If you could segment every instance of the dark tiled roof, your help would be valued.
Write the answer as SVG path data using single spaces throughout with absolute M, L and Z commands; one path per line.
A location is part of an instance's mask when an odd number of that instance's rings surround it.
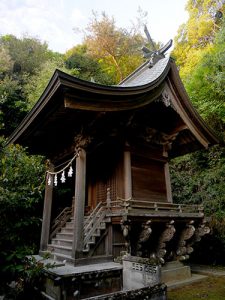
M 156 80 L 161 76 L 168 65 L 171 57 L 167 57 L 160 60 L 151 68 L 148 67 L 148 62 L 145 63 L 139 68 L 126 78 L 119 84 L 119 86 L 126 87 L 140 86 L 143 85 L 152 83 Z

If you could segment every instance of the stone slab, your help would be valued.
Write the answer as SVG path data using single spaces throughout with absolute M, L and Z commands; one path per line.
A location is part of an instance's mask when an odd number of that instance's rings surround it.
M 42 259 L 44 258 L 38 255 L 34 255 L 35 259 L 38 261 L 42 260 L 44 264 L 44 265 L 49 264 L 55 265 L 55 267 L 48 269 L 48 273 L 51 273 L 57 276 L 66 277 L 68 276 L 81 275 L 88 273 L 105 271 L 120 270 L 123 268 L 121 264 L 112 262 L 108 262 L 99 264 L 95 264 L 79 266 L 74 266 L 64 263 L 56 261 L 52 259 Z
M 191 264 L 190 267 L 191 267 L 191 271 L 194 273 L 211 276 L 225 276 L 225 268 L 223 268 L 219 269 L 212 266 L 200 265 Z
M 174 281 L 166 283 L 167 287 L 167 290 L 171 290 L 174 289 L 188 285 L 201 281 L 207 279 L 207 276 L 195 274 L 192 274 L 191 278 L 190 278 L 183 280 Z

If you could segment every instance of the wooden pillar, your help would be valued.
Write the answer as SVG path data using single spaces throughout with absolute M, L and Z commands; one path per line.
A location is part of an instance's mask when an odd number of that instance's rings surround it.
M 112 255 L 112 247 L 113 231 L 112 225 L 111 222 L 108 226 L 108 232 L 107 236 L 105 240 L 105 247 L 106 255 Z
M 53 186 L 53 175 L 52 177 L 52 181 L 51 185 L 48 185 L 48 176 L 46 176 L 45 192 L 44 201 L 43 215 L 42 222 L 42 228 L 41 235 L 40 250 L 42 251 L 46 251 L 49 240 L 50 231 L 51 213 L 52 206 Z M 52 172 L 54 168 L 52 164 L 51 164 L 50 169 Z
M 74 234 L 72 250 L 72 256 L 75 260 L 75 258 L 79 258 L 81 253 L 82 253 L 83 247 L 83 228 L 84 218 L 85 200 L 86 178 L 86 151 L 83 149 L 79 149 L 79 156 L 77 156 L 76 161 L 76 166 L 75 187 L 75 195 L 74 216 Z
M 169 145 L 164 145 L 163 151 L 163 155 L 167 160 L 167 161 L 164 165 L 165 182 L 166 186 L 166 190 L 167 202 L 171 203 L 173 202 L 172 195 L 171 183 L 170 176 L 169 168 L 168 157 L 168 151 Z
M 131 165 L 131 154 L 129 150 L 130 149 L 125 149 L 124 154 L 124 198 L 127 199 L 132 198 L 132 182 Z
M 173 202 L 172 197 L 172 192 L 171 185 L 170 176 L 169 167 L 169 163 L 167 163 L 169 162 L 165 163 L 164 167 L 165 175 L 166 190 L 167 196 L 167 201 L 171 203 Z

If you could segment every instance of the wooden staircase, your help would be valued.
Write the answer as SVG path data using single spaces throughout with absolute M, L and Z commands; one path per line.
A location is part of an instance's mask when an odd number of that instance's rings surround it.
M 84 234 L 83 232 L 84 240 L 84 245 L 83 252 L 85 256 L 91 256 L 90 251 L 96 244 L 97 242 L 106 230 L 107 226 L 107 222 L 110 222 L 110 219 L 106 217 L 106 208 L 100 202 L 89 216 L 85 217 L 84 222 Z M 70 214 L 69 220 L 65 222 L 61 222 L 62 226 L 56 230 L 54 228 L 54 235 L 51 234 L 51 241 L 48 245 L 48 250 L 52 255 L 56 259 L 61 260 L 65 260 L 70 261 L 72 257 L 72 247 L 74 232 L 73 234 L 74 226 L 74 220 Z M 68 210 L 64 213 L 68 216 Z M 62 212 L 60 215 L 62 216 Z

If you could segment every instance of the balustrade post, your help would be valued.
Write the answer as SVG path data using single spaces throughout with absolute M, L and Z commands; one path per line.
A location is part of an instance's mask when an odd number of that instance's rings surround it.
M 111 205 L 111 201 L 110 188 L 107 188 L 107 199 L 106 200 L 107 208 L 110 209 Z
M 50 232 L 51 212 L 52 206 L 53 186 L 53 179 L 50 185 L 48 183 L 48 174 L 46 177 L 45 191 L 44 202 L 43 212 L 42 225 L 41 237 L 40 248 L 41 251 L 46 251 L 48 245 Z M 50 162 L 50 171 L 53 171 L 54 169 L 53 163 L 52 165 Z

